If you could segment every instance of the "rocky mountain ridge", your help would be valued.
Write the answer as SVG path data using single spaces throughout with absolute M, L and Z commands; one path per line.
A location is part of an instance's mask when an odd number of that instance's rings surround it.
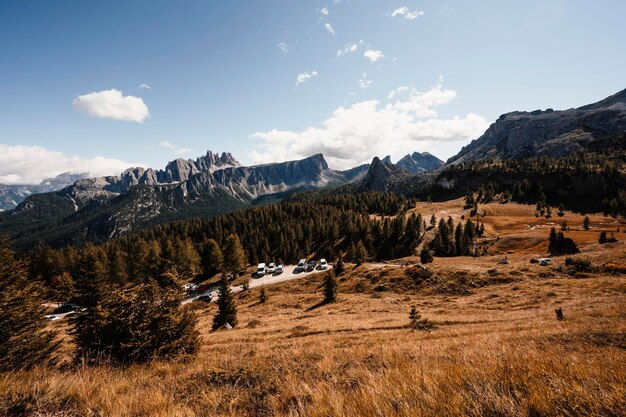
M 43 180 L 38 184 L 14 185 L 10 185 L 0 184 L 0 211 L 12 210 L 29 196 L 35 194 L 57 191 L 77 181 L 88 177 L 89 173 L 76 173 L 66 172 L 52 178 L 47 178 Z
M 446 164 L 451 164 L 488 159 L 521 159 L 537 156 L 561 157 L 573 153 L 588 150 L 600 150 L 608 148 L 623 147 L 626 139 L 626 89 L 598 102 L 577 108 L 559 111 L 551 109 L 530 111 L 532 112 L 518 111 L 503 114 L 487 129 L 483 135 L 466 146 L 455 156 L 448 160 Z

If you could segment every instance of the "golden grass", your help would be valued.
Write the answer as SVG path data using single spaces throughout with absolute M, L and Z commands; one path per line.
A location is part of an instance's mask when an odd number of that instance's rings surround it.
M 338 302 L 320 306 L 322 274 L 266 287 L 268 303 L 257 304 L 259 288 L 237 295 L 240 327 L 232 331 L 209 332 L 215 305 L 197 310 L 203 343 L 200 355 L 186 362 L 168 363 L 160 362 L 124 368 L 60 366 L 0 375 L 0 416 L 13 416 L 385 416 L 626 416 L 626 275 L 601 269 L 608 262 L 626 265 L 626 247 L 623 242 L 601 246 L 589 241 L 581 246 L 595 269 L 574 276 L 558 268 L 565 260 L 557 257 L 553 266 L 543 267 L 528 264 L 529 254 L 516 250 L 509 255 L 510 265 L 497 265 L 501 255 L 473 258 L 437 258 L 431 267 L 436 279 L 419 285 L 403 274 L 409 258 L 385 264 L 368 264 L 349 270 L 340 281 Z M 407 329 L 409 308 L 413 305 L 437 327 L 430 331 L 415 331 Z M 554 307 L 562 307 L 566 320 L 556 321 Z M 507 233 L 494 219 L 495 231 Z M 71 344 L 67 339 L 62 352 L 70 352 Z M 63 330 L 63 322 L 53 323 Z

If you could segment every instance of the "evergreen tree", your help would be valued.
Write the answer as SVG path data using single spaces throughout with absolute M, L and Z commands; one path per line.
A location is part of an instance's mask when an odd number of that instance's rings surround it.
M 63 272 L 63 273 L 52 278 L 49 288 L 50 295 L 52 299 L 59 303 L 63 303 L 73 299 L 76 295 L 74 281 L 71 275 L 67 272 Z
M 334 269 L 336 275 L 339 276 L 344 272 L 345 268 L 345 266 L 343 260 L 343 254 L 344 253 L 340 252 L 337 258 L 336 264 L 335 264 L 333 269 Z
M 335 274 L 333 270 L 329 270 L 326 274 L 323 285 L 324 293 L 324 303 L 328 303 L 336 301 L 338 283 Z
M 259 296 L 259 303 L 266 303 L 268 298 L 264 287 L 262 287 Z
M 588 216 L 585 216 L 583 220 L 582 226 L 584 230 L 589 230 L 590 228 L 590 220 Z
M 47 361 L 54 360 L 54 353 L 59 344 L 54 342 L 55 333 L 45 330 L 48 324 L 45 315 L 40 284 L 29 282 L 27 264 L 23 261 L 16 259 L 14 253 L 8 246 L 8 241 L 0 237 L 0 372 L 28 368 Z
M 80 305 L 87 308 L 96 306 L 98 302 L 107 291 L 108 279 L 108 272 L 105 263 L 105 255 L 101 248 L 96 247 L 91 244 L 84 248 L 78 261 L 75 283 L 77 292 L 77 300 Z
M 237 274 L 241 272 L 245 269 L 246 263 L 246 258 L 245 253 L 238 236 L 232 233 L 228 238 L 226 246 L 224 250 L 224 265 L 227 271 Z
M 219 291 L 220 291 L 217 303 L 218 307 L 218 311 L 214 317 L 213 322 L 212 329 L 217 330 L 227 324 L 234 328 L 237 324 L 237 310 L 228 281 L 224 275 L 220 281 Z
M 221 249 L 217 243 L 214 239 L 209 239 L 205 244 L 202 252 L 201 261 L 201 265 L 203 273 L 206 277 L 210 277 L 222 271 L 224 267 L 224 256 Z
M 177 287 L 164 288 L 151 280 L 131 290 L 112 289 L 101 299 L 96 307 L 90 308 L 83 314 L 74 319 L 75 326 L 73 332 L 77 348 L 75 353 L 76 359 L 91 364 L 96 364 L 103 360 L 115 364 L 124 364 L 136 362 L 145 362 L 156 358 L 171 359 L 181 355 L 193 354 L 199 349 L 199 335 L 196 329 L 196 316 L 192 310 L 181 308 L 182 297 Z
M 362 241 L 360 239 L 356 244 L 354 248 L 354 260 L 357 265 L 358 266 L 364 263 L 368 257 L 368 253 Z
M 423 264 L 431 263 L 433 261 L 433 257 L 431 253 L 426 246 L 425 244 L 420 253 L 420 262 Z
M 565 208 L 563 204 L 564 203 L 561 203 L 558 208 L 557 216 L 558 215 L 560 217 L 564 216 L 565 212 Z
M 602 244 L 606 243 L 607 241 L 607 234 L 605 230 L 601 231 L 599 238 L 599 243 Z

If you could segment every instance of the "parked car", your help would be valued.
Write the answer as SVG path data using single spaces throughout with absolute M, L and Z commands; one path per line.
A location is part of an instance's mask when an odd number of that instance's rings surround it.
M 266 267 L 265 263 L 259 263 L 257 269 L 257 276 L 259 277 L 263 277 L 266 273 Z
M 65 303 L 60 306 L 54 309 L 53 312 L 55 314 L 61 314 L 76 310 L 79 307 L 75 304 L 71 303 Z
M 541 258 L 543 259 L 539 259 L 539 264 L 542 266 L 546 266 L 552 263 L 552 259 L 548 258 Z
M 267 273 L 269 274 L 273 274 L 275 271 L 275 262 L 274 264 L 273 262 L 269 264 L 267 268 Z
M 194 290 L 194 292 L 198 293 L 202 293 L 208 290 L 210 286 L 210 284 L 206 283 L 205 283 L 198 285 Z
M 195 299 L 197 300 L 195 301 L 207 302 L 211 302 L 213 298 L 212 294 L 208 293 L 209 294 L 204 294 Z
M 325 259 L 321 259 L 320 262 L 320 269 L 325 270 L 328 268 L 328 264 L 326 260 Z
M 305 270 L 307 267 L 307 262 L 305 258 L 299 260 L 296 270 L 297 272 L 301 272 Z
M 308 272 L 313 271 L 317 265 L 316 261 L 312 260 L 308 262 L 306 270 Z
M 283 264 L 279 264 L 276 268 L 276 274 L 282 274 L 284 271 L 284 266 Z

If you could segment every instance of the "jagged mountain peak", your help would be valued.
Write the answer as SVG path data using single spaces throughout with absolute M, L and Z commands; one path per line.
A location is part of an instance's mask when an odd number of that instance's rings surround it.
M 396 166 L 414 174 L 418 174 L 437 169 L 443 166 L 444 162 L 430 153 L 426 152 L 421 153 L 417 152 L 413 152 L 412 154 L 408 154 L 396 163 Z

